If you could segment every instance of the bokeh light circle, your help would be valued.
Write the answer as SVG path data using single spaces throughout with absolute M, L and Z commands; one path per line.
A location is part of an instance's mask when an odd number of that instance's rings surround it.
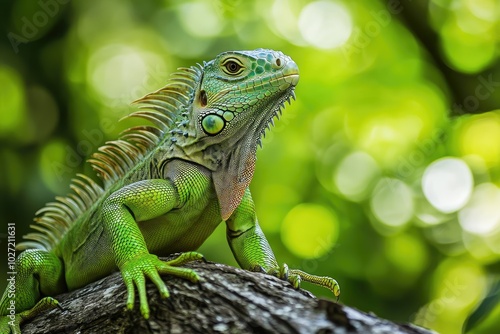
M 481 157 L 489 168 L 496 166 L 500 163 L 500 140 L 500 114 L 498 110 L 495 111 L 473 116 L 467 119 L 462 126 L 460 133 L 459 146 L 460 154 L 465 155 L 475 155 Z
M 322 0 L 313 2 L 304 7 L 299 16 L 298 25 L 300 31 L 304 39 L 313 46 L 323 49 L 330 49 L 338 47 L 342 45 L 348 40 L 352 33 L 353 27 L 351 16 L 348 10 L 341 4 L 329 1 Z
M 458 216 L 460 224 L 465 231 L 473 234 L 488 235 L 496 231 L 500 230 L 500 189 L 495 185 L 491 183 L 483 183 L 476 187 L 468 204 L 459 212 Z
M 412 191 L 405 183 L 400 180 L 392 178 L 382 178 L 377 184 L 373 192 L 373 195 L 370 202 L 371 209 L 377 220 L 386 225 L 393 227 L 398 227 L 404 225 L 412 218 L 414 211 L 414 204 Z
M 332 247 L 335 243 L 338 237 L 339 227 L 338 217 L 332 211 L 321 205 L 315 204 L 299 204 L 292 209 L 285 217 L 282 225 L 281 232 L 282 241 L 288 249 L 292 253 L 303 258 L 318 258 L 326 254 Z
M 367 153 L 359 151 L 360 152 L 354 152 L 345 157 L 340 163 L 334 175 L 334 181 L 340 193 L 341 193 L 347 198 L 354 201 L 358 201 L 363 199 L 367 196 L 374 179 L 380 174 L 380 170 L 375 160 Z
M 446 157 L 435 161 L 427 167 L 422 178 L 422 190 L 427 199 L 435 208 L 444 213 L 452 213 L 462 208 L 467 202 L 471 195 L 473 187 L 473 178 L 471 170 L 463 160 L 456 158 Z

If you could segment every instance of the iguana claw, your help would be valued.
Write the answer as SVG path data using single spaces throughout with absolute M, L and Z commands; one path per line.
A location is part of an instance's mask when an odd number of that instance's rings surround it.
M 161 261 L 157 256 L 150 254 L 144 254 L 137 257 L 124 263 L 120 269 L 127 289 L 127 309 L 132 310 L 134 306 L 135 296 L 135 287 L 137 287 L 140 303 L 140 311 L 144 318 L 148 320 L 150 311 L 147 299 L 145 281 L 146 276 L 156 285 L 162 298 L 168 298 L 170 294 L 165 284 L 160 275 L 168 274 L 186 279 L 192 282 L 199 282 L 199 277 L 195 270 L 184 268 L 175 267 L 192 261 L 204 259 L 201 254 L 194 252 L 182 253 L 179 257 L 169 261 Z
M 266 273 L 287 281 L 291 283 L 295 289 L 299 289 L 302 281 L 308 282 L 316 285 L 324 287 L 328 289 L 333 292 L 338 301 L 340 294 L 340 287 L 336 280 L 330 277 L 324 276 L 320 276 L 312 275 L 300 270 L 296 269 L 289 269 L 287 264 L 284 264 L 280 267 L 271 268 Z

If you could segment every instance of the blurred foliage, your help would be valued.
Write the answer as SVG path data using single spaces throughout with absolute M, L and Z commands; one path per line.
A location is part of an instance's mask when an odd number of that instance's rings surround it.
M 35 211 L 55 196 L 67 193 L 70 180 L 78 171 L 94 175 L 84 160 L 106 140 L 114 139 L 130 123 L 116 121 L 132 110 L 129 102 L 163 85 L 174 68 L 208 60 L 224 50 L 263 48 L 279 49 L 294 58 L 301 70 L 301 81 L 296 91 L 298 97 L 264 140 L 264 150 L 259 150 L 257 172 L 251 186 L 262 226 L 280 262 L 315 273 L 334 276 L 342 287 L 341 302 L 398 321 L 411 321 L 443 333 L 461 333 L 467 318 L 477 309 L 466 325 L 475 333 L 497 333 L 500 327 L 497 284 L 500 270 L 500 2 L 496 0 L 390 0 L 384 1 L 308 0 L 120 1 L 17 0 L 0 4 L 4 37 L 0 43 L 0 167 L 1 225 L 16 222 L 18 241 L 27 230 Z M 222 225 L 201 249 L 209 259 L 236 265 L 226 244 Z M 317 294 L 331 297 L 326 290 L 305 286 Z M 4 281 L 6 269 L 1 270 L 0 278 Z

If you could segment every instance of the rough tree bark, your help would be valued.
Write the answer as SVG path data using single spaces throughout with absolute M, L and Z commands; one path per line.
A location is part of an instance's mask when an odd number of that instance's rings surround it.
M 125 311 L 126 290 L 119 273 L 115 273 L 107 277 L 75 291 L 63 294 L 57 297 L 63 309 L 56 309 L 48 311 L 25 324 L 22 330 L 25 334 L 44 333 L 207 333 L 403 333 L 434 333 L 410 324 L 397 324 L 337 303 L 333 300 L 317 299 L 305 290 L 295 290 L 288 283 L 265 274 L 253 273 L 225 265 L 212 263 L 191 263 L 186 266 L 197 270 L 202 280 L 198 285 L 181 279 L 165 276 L 171 296 L 165 300 L 161 299 L 156 288 L 152 283 L 148 283 L 147 288 L 151 311 L 150 320 L 143 320 L 137 307 L 131 312 Z

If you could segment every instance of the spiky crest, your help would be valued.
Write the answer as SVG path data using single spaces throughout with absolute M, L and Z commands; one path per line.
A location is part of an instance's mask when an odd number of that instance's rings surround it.
M 166 134 L 175 127 L 175 120 L 188 115 L 181 115 L 193 101 L 196 87 L 202 77 L 203 67 L 199 65 L 188 68 L 179 68 L 177 72 L 173 73 L 166 86 L 133 102 L 140 105 L 137 110 L 124 118 L 133 117 L 146 119 L 154 124 L 154 126 L 134 126 L 122 132 L 118 140 L 109 141 L 99 148 L 88 161 L 103 182 L 104 188 L 90 178 L 82 174 L 78 174 L 72 181 L 70 187 L 72 191 L 65 197 L 55 197 L 56 201 L 48 203 L 36 213 L 35 224 L 30 226 L 35 231 L 24 236 L 25 241 L 17 245 L 18 250 L 33 248 L 49 250 L 54 248 L 74 222 L 93 206 L 112 185 L 121 179 L 144 158 L 147 154 L 160 145 Z

